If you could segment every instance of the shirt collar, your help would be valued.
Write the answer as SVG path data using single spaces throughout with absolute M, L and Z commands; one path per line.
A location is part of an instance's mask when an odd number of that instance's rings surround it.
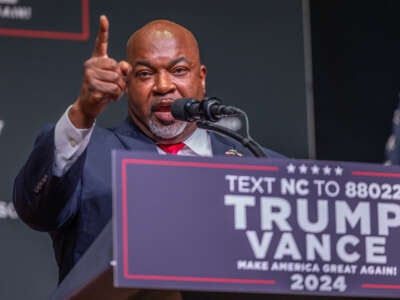
M 210 138 L 206 130 L 198 128 L 193 132 L 193 134 L 187 138 L 184 142 L 187 147 L 197 155 L 200 156 L 212 156 L 212 151 Z

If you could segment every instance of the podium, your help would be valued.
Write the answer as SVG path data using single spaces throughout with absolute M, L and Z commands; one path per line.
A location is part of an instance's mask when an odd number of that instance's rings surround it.
M 139 290 L 132 288 L 116 288 L 113 283 L 113 278 L 112 241 L 112 222 L 110 221 L 105 227 L 101 233 L 75 266 L 50 296 L 50 300 L 126 300 L 135 299 L 135 296 L 139 296 Z M 190 292 L 182 292 L 183 300 L 263 300 L 266 295 L 223 293 Z M 288 299 L 288 296 L 279 297 L 275 294 L 274 299 Z M 295 297 L 289 298 L 295 300 L 301 298 Z M 137 297 L 141 300 L 144 298 Z M 315 300 L 319 299 L 316 296 Z
M 129 288 L 119 288 L 114 286 L 113 279 L 112 240 L 112 222 L 110 221 L 105 227 L 101 233 L 75 266 L 57 288 L 50 296 L 50 300 L 132 300 L 136 300 L 135 296 L 139 296 L 137 300 L 147 299 L 151 300 L 151 297 L 144 298 L 140 298 L 139 289 Z M 182 292 L 183 300 L 260 300 L 265 299 L 265 295 L 250 294 L 197 292 Z M 274 295 L 274 299 L 287 299 L 296 300 L 304 299 L 304 297 Z M 313 300 L 309 296 L 307 300 Z M 316 296 L 314 300 L 320 299 Z M 156 298 L 160 300 L 164 298 Z
M 264 299 L 269 296 L 278 299 L 307 299 L 361 297 L 398 298 L 400 294 L 399 244 L 396 238 L 400 232 L 400 168 L 368 164 L 298 160 L 284 160 L 241 158 L 200 158 L 173 156 L 162 158 L 154 154 L 118 151 L 114 153 L 113 172 L 113 218 L 52 295 L 51 299 L 95 299 L 132 300 L 139 290 L 168 290 L 182 291 L 183 300 L 215 300 Z
M 105 227 L 101 233 L 75 266 L 60 284 L 50 298 L 53 300 L 67 299 L 76 300 L 88 300 L 92 299 L 105 300 L 111 299 L 116 300 L 125 300 L 138 291 L 134 289 L 124 288 L 114 288 L 113 283 L 112 256 L 112 224 L 110 221 Z

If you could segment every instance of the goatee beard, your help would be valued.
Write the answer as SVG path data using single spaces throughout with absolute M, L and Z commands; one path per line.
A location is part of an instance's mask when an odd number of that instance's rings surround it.
M 182 133 L 187 125 L 187 123 L 185 122 L 180 121 L 176 121 L 169 125 L 165 125 L 158 123 L 154 122 L 150 117 L 148 122 L 150 131 L 156 136 L 163 139 L 171 139 L 176 137 Z

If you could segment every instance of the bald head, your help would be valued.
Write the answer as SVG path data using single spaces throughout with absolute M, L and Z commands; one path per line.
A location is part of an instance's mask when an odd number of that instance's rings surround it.
M 173 40 L 184 46 L 187 50 L 191 51 L 197 58 L 200 61 L 199 49 L 197 41 L 194 35 L 186 28 L 172 21 L 160 19 L 149 22 L 132 34 L 129 38 L 127 44 L 127 60 L 131 62 L 132 55 L 141 49 L 143 45 L 156 47 L 161 43 L 167 43 Z

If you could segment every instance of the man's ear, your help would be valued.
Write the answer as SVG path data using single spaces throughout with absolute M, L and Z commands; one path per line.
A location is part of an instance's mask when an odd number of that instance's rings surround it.
M 207 69 L 205 65 L 200 65 L 200 74 L 201 84 L 203 89 L 204 95 L 206 91 L 206 81 Z
M 129 84 L 131 79 L 132 73 L 130 72 L 126 77 L 126 79 L 124 91 L 127 95 L 128 94 L 129 88 Z
M 128 85 L 130 78 L 130 77 L 132 73 L 132 67 L 129 62 L 123 60 L 118 63 L 122 72 L 122 73 L 125 78 L 125 85 L 124 92 L 127 92 L 128 90 Z

